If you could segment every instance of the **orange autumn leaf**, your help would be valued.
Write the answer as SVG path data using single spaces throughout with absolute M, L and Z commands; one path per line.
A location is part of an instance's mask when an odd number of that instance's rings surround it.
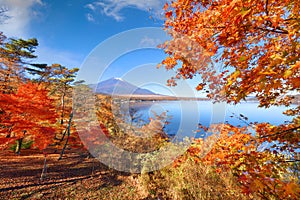
M 16 93 L 6 94 L 0 94 L 0 107 L 3 112 L 0 117 L 1 117 L 1 130 L 5 132 L 5 134 L 1 134 L 0 138 L 11 138 L 10 142 L 20 139 L 24 138 L 26 136 L 31 136 L 35 141 L 34 145 L 40 149 L 44 149 L 50 142 L 51 144 L 55 133 L 54 122 L 55 124 L 57 119 L 57 115 L 55 112 L 55 108 L 53 105 L 53 101 L 48 96 L 48 90 L 41 88 L 38 84 L 29 82 L 20 85 Z

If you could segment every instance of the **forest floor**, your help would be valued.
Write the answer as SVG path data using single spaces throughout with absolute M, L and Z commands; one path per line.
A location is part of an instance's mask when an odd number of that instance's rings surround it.
M 88 154 L 79 150 L 67 150 L 62 160 L 58 161 L 59 153 L 51 153 L 47 155 L 47 172 L 45 177 L 40 180 L 44 162 L 44 155 L 40 152 L 36 150 L 22 150 L 20 157 L 11 151 L 0 151 L 0 199 L 76 199 L 146 199 L 147 196 L 139 186 L 137 175 L 119 172 L 108 168 L 95 159 L 86 157 Z

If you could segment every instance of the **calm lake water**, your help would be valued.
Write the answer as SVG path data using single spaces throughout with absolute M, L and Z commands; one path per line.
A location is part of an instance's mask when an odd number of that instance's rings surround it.
M 134 113 L 136 124 L 139 121 L 149 122 L 149 118 L 155 118 L 154 112 L 159 115 L 165 112 L 168 118 L 164 119 L 169 123 L 165 127 L 165 132 L 170 135 L 175 135 L 182 134 L 189 137 L 198 137 L 195 132 L 197 129 L 199 123 L 208 126 L 211 124 L 228 122 L 231 124 L 245 126 L 247 124 L 239 119 L 240 114 L 248 118 L 247 122 L 268 122 L 272 124 L 280 124 L 292 119 L 291 118 L 282 114 L 287 108 L 285 107 L 273 107 L 266 109 L 262 108 L 258 108 L 258 103 L 254 102 L 241 103 L 237 105 L 217 104 L 212 104 L 212 102 L 206 101 L 158 101 L 154 102 L 136 102 L 129 105 L 129 110 Z

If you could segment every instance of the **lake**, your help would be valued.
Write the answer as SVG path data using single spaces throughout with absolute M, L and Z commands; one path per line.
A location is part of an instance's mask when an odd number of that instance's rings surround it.
M 149 101 L 139 102 L 123 103 L 123 107 L 127 108 L 128 113 L 132 116 L 134 116 L 133 122 L 137 124 L 145 123 L 149 122 L 149 118 L 155 118 L 155 114 L 160 115 L 165 112 L 167 115 L 163 121 L 169 122 L 165 126 L 165 132 L 169 135 L 179 135 L 191 137 L 199 137 L 199 133 L 196 134 L 195 129 L 196 131 L 199 123 L 208 127 L 211 124 L 228 122 L 233 125 L 239 125 L 244 126 L 251 122 L 268 122 L 272 124 L 280 124 L 293 118 L 281 114 L 288 108 L 286 107 L 273 107 L 266 109 L 262 108 L 258 108 L 258 102 L 247 102 L 236 105 L 220 104 L 213 104 L 209 101 L 155 101 L 153 102 Z M 240 114 L 248 118 L 247 123 L 246 123 L 240 119 Z

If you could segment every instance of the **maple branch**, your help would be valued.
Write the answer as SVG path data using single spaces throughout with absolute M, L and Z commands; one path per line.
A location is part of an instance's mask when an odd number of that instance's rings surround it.
M 261 140 L 262 138 L 271 137 L 277 135 L 278 135 L 288 132 L 296 130 L 300 128 L 300 126 L 298 126 L 293 128 L 292 128 L 282 131 L 277 132 L 273 134 L 266 135 L 262 136 L 260 136 Z
M 239 115 L 241 116 L 237 116 L 235 113 L 231 112 L 232 114 L 233 115 L 239 120 L 244 123 L 248 126 L 252 127 L 254 125 L 252 125 L 245 120 L 245 119 L 249 119 L 241 114 Z
M 299 20 L 300 18 L 295 17 L 293 18 L 284 19 L 284 21 L 297 20 Z
M 216 28 L 222 29 L 227 27 L 225 26 L 217 26 L 213 27 L 209 26 L 205 26 L 202 28 L 214 29 L 218 29 Z
M 254 29 L 263 30 L 261 31 L 271 32 L 284 34 L 288 34 L 288 31 L 278 27 L 276 28 L 272 27 L 272 29 L 258 27 L 254 27 Z M 227 27 L 225 26 L 205 26 L 202 28 L 213 29 L 223 29 Z M 240 26 L 244 28 L 246 27 L 250 27 L 247 25 L 243 25 L 245 26 Z
M 278 27 L 277 29 L 270 29 L 258 27 L 254 27 L 254 29 L 263 30 L 261 31 L 271 32 L 283 34 L 288 34 L 288 31 L 280 29 L 278 31 Z
M 266 0 L 265 9 L 266 15 L 268 16 L 269 15 L 268 8 L 268 0 Z
M 293 160 L 282 160 L 277 162 L 300 162 L 300 160 L 299 159 L 295 159 Z

